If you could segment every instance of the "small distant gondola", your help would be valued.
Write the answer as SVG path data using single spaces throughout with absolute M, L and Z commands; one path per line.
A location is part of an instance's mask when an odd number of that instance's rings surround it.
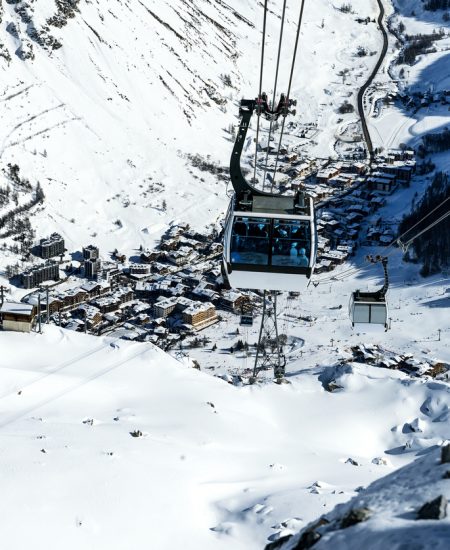
M 230 163 L 230 174 L 234 192 L 227 215 L 224 232 L 224 252 L 223 263 L 224 273 L 231 287 L 245 289 L 292 291 L 299 291 L 305 289 L 314 268 L 317 250 L 316 226 L 313 202 L 302 190 L 295 195 L 286 196 L 264 192 L 251 186 L 243 176 L 240 164 L 241 153 L 252 114 L 255 110 L 273 119 L 288 112 L 282 98 L 275 112 L 268 111 L 267 103 L 256 100 L 242 100 L 240 108 L 241 121 Z
M 371 292 L 362 292 L 358 290 L 352 293 L 349 305 L 349 315 L 353 326 L 360 323 L 384 325 L 386 331 L 388 328 L 388 308 L 386 295 L 389 285 L 388 272 L 387 270 L 388 258 L 379 256 L 375 257 L 369 256 L 368 259 L 371 263 L 381 262 L 384 270 L 384 283 L 382 288 L 377 291 Z

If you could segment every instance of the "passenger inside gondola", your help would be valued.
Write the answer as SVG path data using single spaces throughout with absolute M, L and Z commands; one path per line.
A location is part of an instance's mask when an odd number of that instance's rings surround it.
M 272 265 L 299 267 L 308 267 L 311 247 L 309 232 L 309 222 L 301 220 L 280 220 L 274 219 L 273 241 L 272 254 Z
M 262 218 L 236 218 L 233 227 L 232 239 L 231 262 L 236 263 L 263 265 L 268 265 L 269 261 L 269 246 L 270 220 Z
M 232 234 L 231 262 L 237 264 L 244 264 L 298 267 L 308 267 L 310 262 L 311 241 L 309 233 L 309 222 L 301 220 L 294 220 L 238 217 L 234 219 Z

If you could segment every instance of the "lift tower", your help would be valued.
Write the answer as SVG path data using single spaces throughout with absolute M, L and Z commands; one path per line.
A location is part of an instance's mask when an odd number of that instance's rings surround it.
M 258 374 L 261 370 L 273 369 L 275 379 L 279 383 L 284 378 L 286 359 L 282 352 L 282 348 L 279 337 L 277 322 L 277 291 L 264 291 L 263 298 L 263 309 L 255 361 L 252 379 L 253 383 L 256 379 Z

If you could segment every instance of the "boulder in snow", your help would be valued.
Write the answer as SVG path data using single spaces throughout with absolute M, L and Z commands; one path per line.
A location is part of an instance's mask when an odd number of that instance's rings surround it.
M 440 495 L 435 499 L 431 501 L 427 502 L 418 510 L 417 515 L 417 519 L 444 519 L 447 515 L 447 500 L 444 495 Z

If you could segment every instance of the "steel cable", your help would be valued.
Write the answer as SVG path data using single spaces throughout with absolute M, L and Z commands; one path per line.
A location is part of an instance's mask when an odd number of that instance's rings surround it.
M 258 100 L 261 101 L 264 61 L 265 39 L 266 30 L 267 10 L 268 0 L 265 0 L 264 7 L 263 27 L 262 38 L 261 58 L 260 75 L 259 89 Z M 256 177 L 257 157 L 259 136 L 260 120 L 260 104 L 258 104 L 257 121 L 257 126 L 255 148 L 254 171 L 253 183 L 256 183 Z
M 342 280 L 363 270 L 361 266 L 360 268 L 349 268 L 340 273 L 335 276 L 314 282 L 318 285 L 328 283 L 337 282 Z M 425 216 L 411 228 L 406 231 L 399 237 L 395 239 L 386 247 L 385 251 L 392 249 L 388 254 L 384 254 L 384 256 L 388 257 L 395 251 L 394 246 L 398 241 L 414 227 L 421 223 L 432 213 L 445 203 L 450 197 L 441 202 L 441 203 Z M 405 244 L 405 246 L 410 246 L 414 240 L 424 233 L 431 229 L 450 215 L 450 210 L 444 214 L 418 233 Z
M 305 0 L 302 0 L 301 5 L 295 42 L 292 62 L 287 93 L 286 98 L 286 103 L 288 107 L 289 101 L 292 82 L 297 52 L 300 33 L 303 16 Z M 284 130 L 286 117 L 284 115 L 283 118 L 280 136 L 275 164 L 271 186 L 271 192 L 275 181 L 278 164 L 279 156 Z
M 280 34 L 279 41 L 277 59 L 273 95 L 272 110 L 274 109 L 276 98 L 280 59 L 282 43 L 285 19 L 286 5 L 287 0 L 284 0 L 283 5 L 281 20 Z M 273 120 L 270 121 L 266 155 L 264 170 L 263 181 L 263 185 L 262 187 L 264 191 L 266 177 L 267 173 L 267 166 L 269 153 L 269 149 L 273 126 Z

